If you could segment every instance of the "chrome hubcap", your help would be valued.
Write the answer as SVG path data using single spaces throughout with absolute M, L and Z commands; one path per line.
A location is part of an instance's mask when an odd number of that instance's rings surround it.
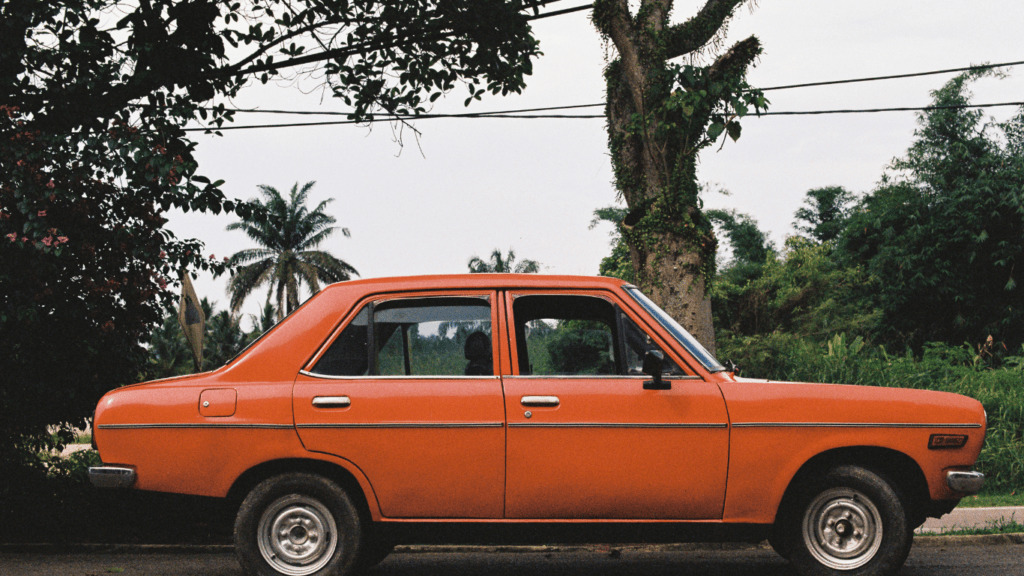
M 861 492 L 847 488 L 831 488 L 818 495 L 807 508 L 803 519 L 802 530 L 805 545 L 815 559 L 830 568 L 841 570 L 855 569 L 869 562 L 879 550 L 882 540 L 882 523 L 880 515 L 874 504 Z
M 326 507 L 316 499 L 305 495 L 289 495 L 278 499 L 265 510 L 259 521 L 257 540 L 259 551 L 268 564 L 280 573 L 290 576 L 305 576 L 316 572 L 329 562 L 338 544 L 337 528 L 332 516 Z

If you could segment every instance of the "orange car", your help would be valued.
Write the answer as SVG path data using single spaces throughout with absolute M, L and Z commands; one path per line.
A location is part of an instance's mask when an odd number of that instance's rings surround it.
M 221 369 L 121 388 L 104 395 L 95 412 L 94 438 L 105 465 L 89 470 L 94 485 L 233 498 L 239 503 L 234 535 L 238 557 L 247 574 L 300 576 L 349 573 L 380 561 L 399 541 L 744 540 L 764 538 L 802 574 L 893 574 L 907 558 L 915 526 L 951 510 L 961 497 L 979 491 L 984 476 L 972 470 L 986 433 L 986 415 L 977 400 L 933 391 L 751 380 L 734 377 L 678 324 L 634 287 L 612 278 L 487 274 L 377 279 L 338 283 L 324 289 Z

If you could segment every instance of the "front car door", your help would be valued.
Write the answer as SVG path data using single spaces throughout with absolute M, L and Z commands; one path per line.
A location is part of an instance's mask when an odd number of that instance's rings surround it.
M 685 362 L 681 351 L 667 345 L 645 315 L 624 306 L 624 301 L 611 292 L 514 291 L 506 294 L 514 375 L 503 377 L 508 419 L 506 517 L 520 519 L 722 519 L 728 458 L 728 421 L 724 401 L 717 385 L 703 381 Z M 645 351 L 661 349 L 666 357 L 666 379 L 672 382 L 671 390 L 645 390 L 642 383 L 649 378 L 639 371 Z
M 395 296 L 365 301 L 297 377 L 292 397 L 296 426 L 305 448 L 349 459 L 365 473 L 377 497 L 382 515 L 391 518 L 502 518 L 504 500 L 504 408 L 501 385 L 494 368 L 498 348 L 492 337 L 492 327 L 497 327 L 496 292 Z

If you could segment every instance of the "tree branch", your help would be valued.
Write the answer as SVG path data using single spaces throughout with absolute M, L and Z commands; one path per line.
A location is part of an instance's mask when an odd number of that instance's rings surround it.
M 713 39 L 721 27 L 733 14 L 738 6 L 746 0 L 708 0 L 699 13 L 685 22 L 673 26 L 664 31 L 662 35 L 664 39 L 666 48 L 666 58 L 670 59 L 690 53 L 698 50 Z

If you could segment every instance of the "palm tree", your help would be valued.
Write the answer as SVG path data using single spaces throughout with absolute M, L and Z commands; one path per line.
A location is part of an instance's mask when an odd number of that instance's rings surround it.
M 533 260 L 524 260 L 515 264 L 515 252 L 510 248 L 507 253 L 507 257 L 503 258 L 502 253 L 500 249 L 496 249 L 492 252 L 490 260 L 486 262 L 475 256 L 469 260 L 468 265 L 470 273 L 539 273 L 541 264 Z
M 310 181 L 299 189 L 298 182 L 293 186 L 287 199 L 275 188 L 265 185 L 258 186 L 263 198 L 254 200 L 266 211 L 266 216 L 247 219 L 228 225 L 227 230 L 242 230 L 261 247 L 239 251 L 229 258 L 229 264 L 238 267 L 230 278 L 228 289 L 233 313 L 237 313 L 246 298 L 259 287 L 268 286 L 267 303 L 275 293 L 278 321 L 299 306 L 299 288 L 304 282 L 312 293 L 318 292 L 322 282 L 330 283 L 346 280 L 359 273 L 351 266 L 327 252 L 314 249 L 338 228 L 333 226 L 336 219 L 323 211 L 332 198 L 323 201 L 311 212 L 306 205 L 309 193 L 315 182 Z M 345 237 L 351 237 L 348 228 L 339 228 Z

